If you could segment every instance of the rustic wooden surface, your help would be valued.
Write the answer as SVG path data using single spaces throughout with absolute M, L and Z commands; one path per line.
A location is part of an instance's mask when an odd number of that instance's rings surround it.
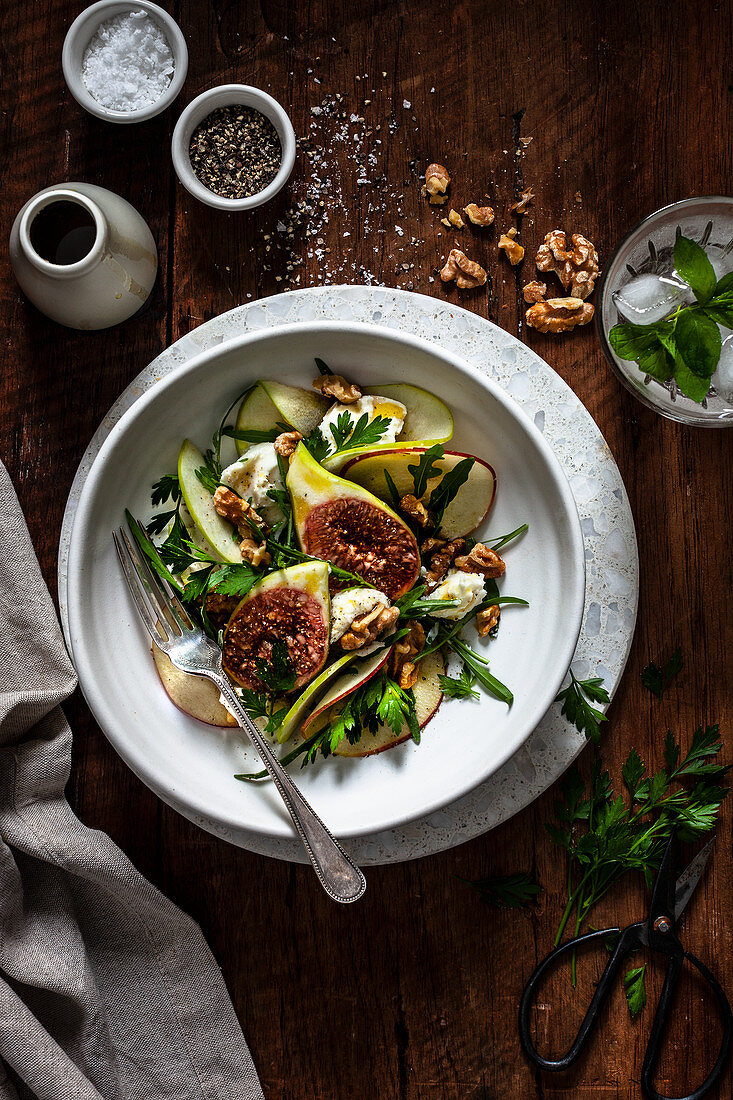
M 374 280 L 461 302 L 529 342 L 568 381 L 596 418 L 620 466 L 637 520 L 642 570 L 639 623 L 627 671 L 612 710 L 603 748 L 615 775 L 631 745 L 656 766 L 668 726 L 688 741 L 696 724 L 719 721 L 733 760 L 730 666 L 730 433 L 686 429 L 648 412 L 616 383 L 590 327 L 557 341 L 519 327 L 519 274 L 497 258 L 496 241 L 521 183 L 532 183 L 538 196 L 521 229 L 529 257 L 550 227 L 587 233 L 604 258 L 639 217 L 676 198 L 731 190 L 730 9 L 711 0 L 637 3 L 439 0 L 350 0 L 349 4 L 183 0 L 173 6 L 192 54 L 185 90 L 172 111 L 140 126 L 113 127 L 84 114 L 64 87 L 60 63 L 62 36 L 82 5 L 68 0 L 22 0 L 2 6 L 1 209 L 4 240 L 20 204 L 48 182 L 82 179 L 118 190 L 145 215 L 158 242 L 162 270 L 144 313 L 111 332 L 84 334 L 61 329 L 38 314 L 21 296 L 1 249 L 3 370 L 0 376 L 0 453 L 14 479 L 52 591 L 61 514 L 75 468 L 102 415 L 134 375 L 166 345 L 219 311 L 290 286 Z M 119 762 L 77 694 L 67 709 L 77 737 L 69 796 L 84 822 L 108 831 L 145 874 L 201 923 L 226 978 L 269 1100 L 530 1098 L 636 1097 L 651 1011 L 632 1024 L 619 991 L 605 1014 L 602 1038 L 572 1072 L 554 1076 L 535 1073 L 517 1047 L 516 1010 L 523 982 L 550 945 L 562 898 L 565 864 L 544 831 L 556 790 L 488 836 L 428 860 L 370 871 L 366 900 L 347 911 L 328 903 L 309 870 L 266 861 L 207 836 L 162 804 Z M 302 144 L 290 188 L 267 209 L 233 218 L 198 205 L 176 184 L 167 147 L 176 114 L 199 90 L 232 80 L 265 86 L 287 106 Z M 461 204 L 488 194 L 498 213 L 494 231 L 460 237 L 491 272 L 488 289 L 463 298 L 433 280 L 452 239 L 419 194 L 418 173 L 434 158 L 449 166 Z M 721 822 L 715 859 L 681 929 L 689 947 L 721 972 L 733 993 L 731 806 Z M 715 1055 L 717 1036 L 708 1006 L 692 983 L 685 988 L 659 1082 L 674 1095 L 698 1080 Z M 519 913 L 493 911 L 457 880 L 533 868 L 545 888 L 536 907 Z M 541 1035 L 556 1048 L 579 1020 L 579 1000 L 563 981 L 543 996 Z M 686 668 L 660 703 L 639 682 L 642 666 L 680 641 Z M 625 923 L 643 913 L 644 891 L 630 882 L 609 896 L 594 919 Z M 293 204 L 308 207 L 288 249 L 266 240 Z M 329 140 L 343 126 L 361 134 L 357 142 Z M 730 1074 L 716 1095 L 731 1096 Z

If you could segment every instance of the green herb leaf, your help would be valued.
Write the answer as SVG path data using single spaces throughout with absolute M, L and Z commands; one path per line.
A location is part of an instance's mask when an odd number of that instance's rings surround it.
M 497 908 L 516 909 L 526 905 L 533 901 L 539 893 L 541 888 L 531 875 L 527 873 L 519 873 L 500 876 L 496 876 L 475 880 L 459 879 L 473 888 L 484 901 Z
M 476 653 L 464 642 L 454 637 L 446 642 L 452 650 L 460 657 L 463 663 L 474 676 L 476 681 L 480 683 L 486 690 L 511 707 L 514 698 L 513 694 L 509 688 L 490 673 L 487 660 Z
M 598 743 L 600 739 L 600 723 L 607 721 L 605 714 L 589 705 L 587 699 L 596 702 L 609 703 L 608 693 L 602 686 L 603 682 L 602 678 L 593 678 L 583 681 L 578 680 L 570 669 L 571 683 L 557 695 L 557 701 L 563 700 L 561 712 L 580 732 L 584 732 L 588 740 Z
M 428 481 L 440 475 L 441 468 L 437 463 L 444 455 L 444 449 L 439 443 L 427 449 L 421 456 L 417 464 L 407 466 L 408 472 L 412 475 L 414 484 L 414 494 L 417 499 L 421 499 L 427 489 Z
M 632 1018 L 636 1018 L 641 1012 L 646 1004 L 645 974 L 646 964 L 630 970 L 625 975 L 623 980 L 625 993 L 630 1014 Z
M 514 540 L 529 530 L 529 524 L 524 523 L 512 531 L 502 536 L 484 540 L 485 544 L 490 548 L 497 551 L 510 542 Z
M 158 513 L 152 517 L 150 521 L 146 524 L 146 529 L 149 535 L 158 535 L 162 533 L 177 514 L 177 509 Z
M 170 572 L 157 549 L 148 537 L 142 525 L 129 511 L 125 509 L 125 516 L 130 530 L 139 549 L 154 572 L 180 592 L 182 591 L 182 585 Z
M 194 571 L 190 576 L 184 587 L 182 597 L 184 601 L 194 603 L 198 601 L 208 591 L 210 579 L 214 566 L 213 565 Z
M 677 271 L 684 281 L 688 283 L 699 302 L 704 303 L 711 297 L 716 286 L 717 281 L 714 269 L 703 248 L 694 241 L 680 234 L 675 242 L 674 251 L 674 265 Z
M 157 506 L 165 502 L 170 498 L 175 502 L 179 501 L 181 497 L 181 492 L 179 479 L 177 475 L 164 475 L 152 486 L 151 495 L 151 501 L 153 506 Z
M 297 676 L 290 659 L 287 644 L 282 640 L 276 640 L 272 646 L 271 659 L 256 658 L 254 662 L 256 676 L 265 687 L 266 694 L 272 697 L 293 690 Z
M 220 483 L 222 468 L 220 460 L 217 455 L 213 450 L 210 449 L 205 452 L 203 465 L 195 470 L 195 475 L 202 485 L 213 495 Z
M 653 660 L 644 669 L 641 675 L 642 682 L 649 690 L 660 698 L 676 675 L 680 672 L 683 666 L 682 650 L 679 646 L 661 669 Z
M 452 470 L 445 473 L 431 492 L 427 507 L 434 519 L 435 529 L 439 531 L 445 510 L 457 494 L 462 485 L 466 482 L 477 459 L 469 457 L 460 461 Z
M 691 372 L 702 379 L 709 380 L 714 372 L 719 360 L 722 343 L 720 330 L 717 324 L 700 309 L 688 308 L 680 312 L 675 327 L 675 339 L 677 351 L 675 362 L 680 358 Z M 680 383 L 675 372 L 675 379 Z
M 386 485 L 392 502 L 393 508 L 397 509 L 399 508 L 401 499 L 399 493 L 393 480 L 386 467 L 383 471 Z
M 232 439 L 250 444 L 259 444 L 273 442 L 281 432 L 276 428 L 267 430 L 247 429 L 239 429 L 231 427 L 226 427 L 222 429 L 222 435 Z M 290 430 L 285 426 L 282 431 Z
M 366 412 L 357 421 L 347 442 L 343 449 L 361 448 L 376 445 L 388 431 L 391 422 L 389 417 L 377 416 L 370 420 Z
M 324 361 L 320 358 L 316 357 L 314 361 L 321 375 L 330 375 L 333 373 Z
M 303 442 L 311 455 L 318 463 L 322 462 L 329 454 L 331 448 L 329 443 L 324 436 L 319 427 L 316 427 Z
M 710 378 L 702 378 L 690 370 L 681 356 L 675 358 L 674 369 L 674 378 L 681 392 L 692 400 L 701 403 L 707 396 L 710 386 Z
M 655 351 L 660 347 L 660 335 L 673 331 L 673 326 L 668 319 L 646 325 L 631 323 L 621 323 L 613 326 L 609 333 L 609 342 L 616 353 L 621 359 L 637 361 Z
M 443 675 L 439 676 L 440 685 L 445 695 L 450 698 L 460 699 L 471 698 L 479 699 L 479 694 L 474 688 L 474 684 L 476 680 L 475 674 L 468 668 L 464 666 L 458 678 Z
M 208 588 L 223 596 L 237 596 L 242 597 L 246 596 L 257 581 L 261 579 L 262 574 L 244 561 L 242 564 L 235 564 L 219 566 L 210 576 Z

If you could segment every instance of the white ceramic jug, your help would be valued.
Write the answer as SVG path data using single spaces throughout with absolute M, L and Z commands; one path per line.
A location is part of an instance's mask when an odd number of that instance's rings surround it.
M 124 321 L 135 313 L 147 299 L 155 282 L 158 260 L 154 239 L 145 221 L 127 201 L 107 189 L 81 182 L 72 182 L 43 189 L 27 202 L 16 217 L 10 235 L 10 257 L 14 273 L 24 293 L 39 310 L 58 323 L 76 329 L 103 329 Z

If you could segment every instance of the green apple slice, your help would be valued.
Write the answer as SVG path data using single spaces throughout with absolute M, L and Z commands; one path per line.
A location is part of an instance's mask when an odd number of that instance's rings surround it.
M 245 396 L 240 406 L 235 427 L 241 431 L 278 431 L 278 424 L 285 424 L 306 436 L 319 424 L 331 403 L 320 394 L 274 381 L 261 380 Z M 237 451 L 241 456 L 249 445 L 246 441 L 235 440 Z
M 434 463 L 442 473 L 428 480 L 427 489 L 421 500 L 425 503 L 442 476 L 467 457 L 474 457 L 475 461 L 467 479 L 444 512 L 440 534 L 449 539 L 465 535 L 479 527 L 486 517 L 494 501 L 496 489 L 496 476 L 493 467 L 478 457 L 450 451 Z M 413 477 L 408 468 L 417 465 L 426 448 L 372 452 L 351 460 L 341 473 L 343 477 L 360 485 L 381 499 L 392 501 L 385 473 L 389 474 L 400 497 L 415 491 Z
M 346 450 L 325 460 L 324 465 L 328 470 L 339 471 L 352 459 L 362 454 L 412 447 L 427 447 L 448 441 L 453 436 L 454 424 L 452 414 L 443 401 L 424 389 L 408 384 L 399 383 L 376 386 L 374 394 L 401 402 L 408 409 L 400 436 L 395 442 L 373 445 Z
M 439 677 L 445 672 L 444 661 L 437 651 L 426 656 L 418 665 L 418 679 L 413 688 L 417 718 L 421 731 L 438 711 L 443 695 Z M 390 726 L 380 725 L 374 733 L 365 729 L 357 742 L 352 745 L 345 737 L 334 751 L 334 755 L 345 757 L 363 757 L 375 755 L 410 739 L 410 732 L 405 723 L 397 733 Z
M 196 470 L 206 464 L 202 452 L 187 438 L 183 443 L 178 457 L 178 475 L 183 499 L 193 522 L 204 540 L 204 544 L 209 553 L 224 562 L 241 563 L 241 555 L 233 526 L 218 514 L 215 508 L 212 494 L 205 488 L 196 476 Z
M 310 709 L 315 706 L 319 693 L 343 668 L 357 657 L 358 651 L 345 654 L 322 671 L 317 678 L 308 685 L 287 713 L 277 733 L 277 741 L 284 744 L 292 735 Z
M 324 726 L 332 707 L 338 709 L 338 704 L 343 704 L 351 694 L 379 671 L 385 664 L 389 657 L 392 647 L 382 647 L 375 653 L 363 659 L 359 665 L 351 668 L 337 679 L 318 703 L 316 707 L 302 725 L 302 737 L 307 738 Z M 359 656 L 357 651 L 349 656 Z

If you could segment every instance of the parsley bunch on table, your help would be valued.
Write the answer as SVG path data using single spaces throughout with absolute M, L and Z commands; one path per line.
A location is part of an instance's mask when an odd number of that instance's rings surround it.
M 718 280 L 712 265 L 703 248 L 693 240 L 679 234 L 674 245 L 674 266 L 677 273 L 690 287 L 695 298 L 694 304 L 679 307 L 664 319 L 648 324 L 623 323 L 615 325 L 609 332 L 609 343 L 621 359 L 636 361 L 643 372 L 662 383 L 674 380 L 682 393 L 700 404 L 709 392 L 711 379 L 720 359 L 722 340 L 719 326 L 733 328 L 733 271 Z

